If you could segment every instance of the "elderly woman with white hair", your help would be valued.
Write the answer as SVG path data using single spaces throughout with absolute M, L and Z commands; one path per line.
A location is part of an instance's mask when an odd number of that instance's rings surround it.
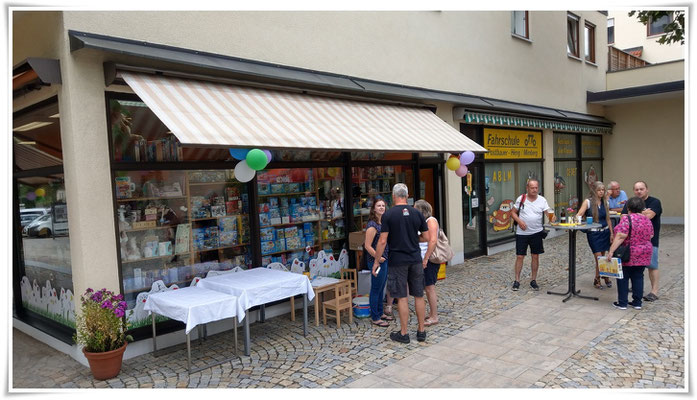
M 419 243 L 424 267 L 424 288 L 429 306 L 429 311 L 428 315 L 425 319 L 425 326 L 429 326 L 437 324 L 439 320 L 437 312 L 437 294 L 435 286 L 440 265 L 432 262 L 428 261 L 435 248 L 438 236 L 439 224 L 436 218 L 432 216 L 433 211 L 431 205 L 425 200 L 422 199 L 415 202 L 414 207 L 419 210 L 426 220 L 428 226 L 429 238 L 428 240 L 421 238 Z

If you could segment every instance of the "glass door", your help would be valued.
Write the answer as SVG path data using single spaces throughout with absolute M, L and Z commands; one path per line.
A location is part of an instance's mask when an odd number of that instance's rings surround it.
M 483 201 L 484 195 L 481 185 L 481 177 L 482 165 L 474 163 L 469 165 L 469 172 L 463 179 L 463 214 L 464 248 L 465 257 L 469 258 L 485 254 L 484 237 L 486 226 L 486 208 Z

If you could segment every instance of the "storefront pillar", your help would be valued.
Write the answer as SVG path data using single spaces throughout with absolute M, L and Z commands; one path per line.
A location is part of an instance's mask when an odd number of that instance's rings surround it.
M 60 122 L 70 238 L 72 271 L 76 311 L 79 307 L 79 296 L 89 287 L 98 289 L 103 288 L 119 291 L 111 173 L 109 165 L 109 147 L 105 114 L 104 77 L 101 60 L 88 53 L 70 53 L 66 40 L 63 45 L 61 60 L 62 86 L 59 94 Z
M 552 129 L 543 129 L 543 156 L 544 160 L 543 165 L 543 185 L 544 191 L 543 195 L 552 208 L 554 205 L 554 137 Z

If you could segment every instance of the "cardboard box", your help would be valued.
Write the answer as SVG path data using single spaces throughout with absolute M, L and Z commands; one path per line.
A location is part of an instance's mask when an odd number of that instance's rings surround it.
M 365 240 L 365 232 L 361 231 L 359 232 L 350 232 L 349 235 L 349 249 L 352 250 L 362 250 L 363 248 L 363 244 Z

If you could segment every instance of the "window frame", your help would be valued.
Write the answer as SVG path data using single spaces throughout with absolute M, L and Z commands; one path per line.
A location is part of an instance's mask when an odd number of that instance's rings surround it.
M 567 12 L 567 55 L 580 59 L 579 37 L 579 33 L 580 17 L 572 13 Z M 571 37 L 574 39 L 573 47 L 574 48 L 570 49 L 569 44 L 569 35 L 571 26 L 569 25 L 572 21 L 575 26 L 575 36 Z
M 670 10 L 666 16 L 668 19 L 667 24 L 663 25 L 662 30 L 658 33 L 652 33 L 651 30 L 652 23 L 654 22 L 652 17 L 649 16 L 649 18 L 646 25 L 647 33 L 647 38 L 652 37 L 661 36 L 665 34 L 665 26 L 669 24 L 672 21 L 674 17 L 674 13 Z
M 608 31 L 607 34 L 607 38 L 608 44 L 614 44 L 615 42 L 615 19 L 613 18 L 608 18 L 607 21 L 607 27 Z M 610 34 L 610 30 L 612 27 L 612 35 Z M 612 36 L 612 42 L 610 39 Z M 611 23 L 612 25 L 609 24 Z
M 526 39 L 530 40 L 529 25 L 529 11 L 511 11 L 511 34 L 517 37 Z M 524 31 L 525 29 L 524 35 L 519 34 L 516 30 L 516 19 L 517 13 L 523 12 L 524 26 Z
M 588 21 L 584 21 L 584 40 L 585 44 L 584 49 L 584 61 L 595 64 L 596 60 L 596 52 L 595 48 L 596 34 L 595 35 L 596 26 Z M 590 32 L 586 38 L 586 31 Z M 588 52 L 586 55 L 586 47 L 588 48 Z

